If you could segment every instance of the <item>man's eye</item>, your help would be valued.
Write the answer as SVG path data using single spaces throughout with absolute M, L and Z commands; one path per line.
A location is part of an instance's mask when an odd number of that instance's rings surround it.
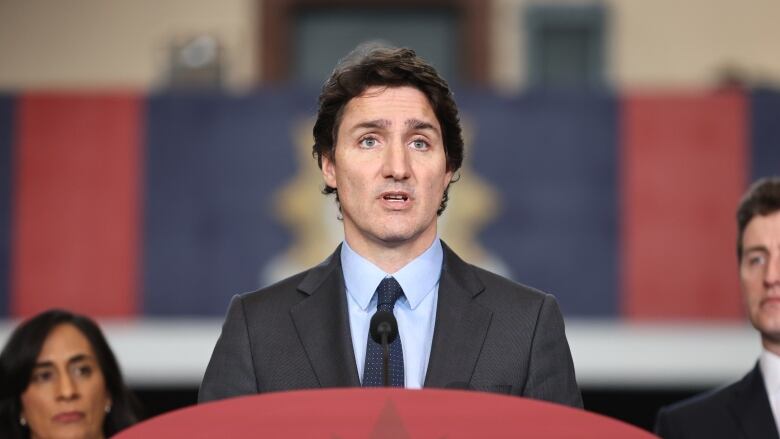
M 764 256 L 760 255 L 755 255 L 757 256 L 750 256 L 747 261 L 749 266 L 755 266 L 762 265 L 765 263 L 766 259 Z
M 376 146 L 378 142 L 375 138 L 371 137 L 368 137 L 361 139 L 359 143 L 361 147 L 368 148 L 372 148 Z
M 411 146 L 415 149 L 427 149 L 429 145 L 427 141 L 419 139 L 415 140 L 413 140 Z

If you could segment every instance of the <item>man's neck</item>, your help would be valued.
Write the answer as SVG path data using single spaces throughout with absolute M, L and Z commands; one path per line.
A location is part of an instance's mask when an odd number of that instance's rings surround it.
M 356 236 L 345 230 L 345 239 L 352 250 L 384 271 L 389 274 L 395 273 L 426 251 L 437 237 L 435 228 L 413 239 L 399 243 L 390 243 L 382 241 L 367 240 L 360 236 Z
M 775 342 L 772 340 L 766 337 L 762 337 L 762 344 L 763 348 L 772 353 L 776 355 L 780 356 L 780 343 Z

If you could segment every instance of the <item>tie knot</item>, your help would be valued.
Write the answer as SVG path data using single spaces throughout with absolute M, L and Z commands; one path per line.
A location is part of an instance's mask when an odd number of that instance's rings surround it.
M 378 304 L 377 302 L 378 309 L 391 310 L 399 297 L 403 295 L 403 291 L 399 283 L 392 277 L 387 277 L 382 280 L 377 288 Z

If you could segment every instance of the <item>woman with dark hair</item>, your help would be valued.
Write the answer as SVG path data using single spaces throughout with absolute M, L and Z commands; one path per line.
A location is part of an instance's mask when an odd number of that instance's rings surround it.
M 19 438 L 75 437 L 89 439 L 101 439 L 114 434 L 138 421 L 136 400 L 123 383 L 119 366 L 105 338 L 96 323 L 84 316 L 61 310 L 52 310 L 41 313 L 21 324 L 12 334 L 0 355 L 0 438 Z

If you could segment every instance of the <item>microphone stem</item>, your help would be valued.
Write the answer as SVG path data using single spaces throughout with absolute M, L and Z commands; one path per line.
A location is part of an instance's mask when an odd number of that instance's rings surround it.
M 384 387 L 390 387 L 389 374 L 389 348 L 388 337 L 386 333 L 382 333 L 382 337 L 383 359 L 383 377 Z

